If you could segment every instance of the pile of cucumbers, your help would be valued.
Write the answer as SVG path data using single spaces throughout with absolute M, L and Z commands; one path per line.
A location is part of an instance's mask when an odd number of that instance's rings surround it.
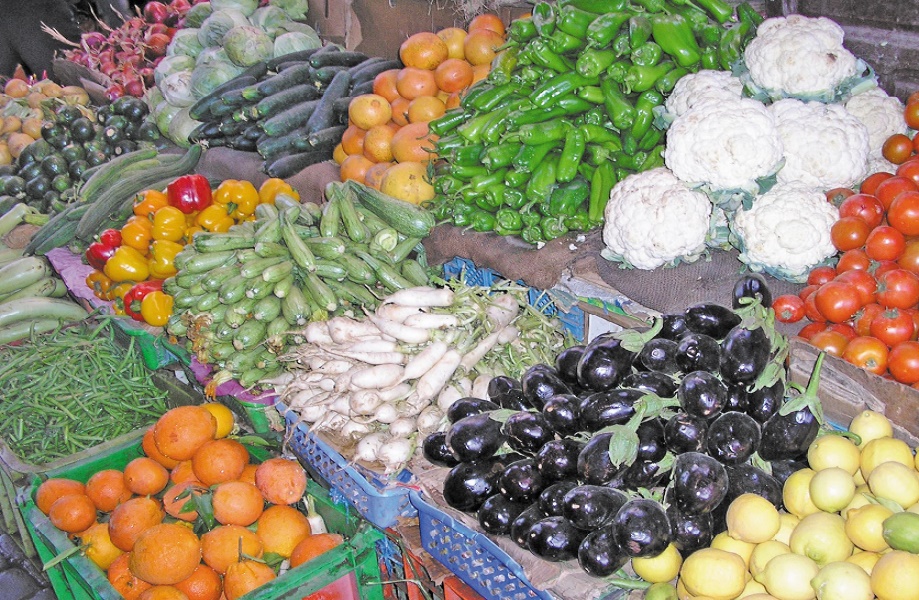
M 264 160 L 262 170 L 272 177 L 287 178 L 316 163 L 330 159 L 346 128 L 348 107 L 351 97 L 372 91 L 373 79 L 381 72 L 402 66 L 400 61 L 368 56 L 360 52 L 345 50 L 333 43 L 319 48 L 300 51 L 272 59 L 256 70 L 251 68 L 199 100 L 189 111 L 190 117 L 202 122 L 189 137 L 189 141 L 205 143 L 210 147 L 223 146 L 246 151 L 257 151 Z

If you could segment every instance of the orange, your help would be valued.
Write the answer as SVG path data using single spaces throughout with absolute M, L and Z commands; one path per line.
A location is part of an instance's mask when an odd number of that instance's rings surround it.
M 255 473 L 257 469 L 258 465 L 250 463 L 244 469 L 242 473 L 238 478 L 239 481 L 244 481 L 250 483 L 255 484 Z
M 86 494 L 92 500 L 99 511 L 110 512 L 119 504 L 131 498 L 132 492 L 128 489 L 123 472 L 113 469 L 106 469 L 93 474 L 86 483 Z
M 425 122 L 409 123 L 400 129 L 393 138 L 391 145 L 394 159 L 398 162 L 406 162 L 410 161 L 421 162 L 429 162 L 435 158 L 435 144 L 437 137 L 429 132 L 428 124 Z
M 157 500 L 146 497 L 135 497 L 117 506 L 110 516 L 108 523 L 110 539 L 115 546 L 126 552 L 131 550 L 140 534 L 163 521 L 165 514 Z
M 255 522 L 262 513 L 264 508 L 264 499 L 259 489 L 253 484 L 237 481 L 230 481 L 218 485 L 213 491 L 212 500 L 214 518 L 222 524 L 248 526 Z
M 274 504 L 293 504 L 299 501 L 305 492 L 307 483 L 306 473 L 300 464 L 295 460 L 276 457 L 267 460 L 260 464 L 256 471 L 255 477 L 257 488 L 268 502 Z
M 198 448 L 210 439 L 214 439 L 217 426 L 217 422 L 213 415 L 199 406 L 181 406 L 171 409 L 158 419 L 154 426 L 154 441 L 156 446 L 165 456 L 180 461 L 190 459 Z
M 229 435 L 233 430 L 236 424 L 235 417 L 232 411 L 224 404 L 217 402 L 208 402 L 201 405 L 202 407 L 214 416 L 217 421 L 217 429 L 214 436 L 216 438 L 223 438 Z
M 332 159 L 336 164 L 340 165 L 348 155 L 344 150 L 341 142 L 339 142 L 333 150 Z
M 172 585 L 190 577 L 201 561 L 201 544 L 197 536 L 190 527 L 175 523 L 164 523 L 153 526 L 140 534 L 130 554 L 129 567 L 132 573 L 140 579 L 155 585 Z
M 445 103 L 437 97 L 427 96 L 423 96 L 410 101 L 408 109 L 408 119 L 410 123 L 429 122 L 443 115 L 446 110 Z
M 366 132 L 364 139 L 363 155 L 374 163 L 388 162 L 392 160 L 391 141 L 395 133 L 392 127 L 387 124 L 383 124 L 374 126 Z
M 290 557 L 293 550 L 302 540 L 311 534 L 311 527 L 309 521 L 305 515 L 291 506 L 283 505 L 272 505 L 264 511 L 257 521 L 256 533 L 262 541 L 265 552 L 274 552 L 286 558 Z
M 130 555 L 126 553 L 119 556 L 110 566 L 107 571 L 107 578 L 116 591 L 127 600 L 138 600 L 141 594 L 153 586 L 150 584 L 137 578 L 129 569 L 129 561 Z
M 37 508 L 43 513 L 47 515 L 52 504 L 61 497 L 74 494 L 85 494 L 85 484 L 74 480 L 62 478 L 50 478 L 39 485 L 35 495 L 35 503 Z
M 496 15 L 492 13 L 483 13 L 473 18 L 468 25 L 468 30 L 470 33 L 476 30 L 485 29 L 495 32 L 503 37 L 505 34 L 505 27 L 503 21 Z
M 396 77 L 401 69 L 390 69 L 380 73 L 374 78 L 373 87 L 373 93 L 383 97 L 388 101 L 392 102 L 398 96 L 398 92 L 396 88 Z
M 412 161 L 398 163 L 386 171 L 380 183 L 380 191 L 397 199 L 413 204 L 419 205 L 434 198 L 434 189 L 430 182 L 430 178 L 427 171 L 427 164 Z
M 169 481 L 169 471 L 163 466 L 150 457 L 139 457 L 126 464 L 124 471 L 124 478 L 127 488 L 133 493 L 139 495 L 154 495 L 163 490 Z
M 191 576 L 173 586 L 182 592 L 191 600 L 218 600 L 222 592 L 222 581 L 220 575 L 213 569 L 205 564 L 199 564 Z
M 446 44 L 448 49 L 448 58 L 453 59 L 464 59 L 464 51 L 463 44 L 467 33 L 464 29 L 457 27 L 448 27 L 438 31 L 437 36 L 441 38 Z
M 365 175 L 365 185 L 378 190 L 383 177 L 388 169 L 396 163 L 390 162 L 381 162 L 375 164 L 370 168 L 367 171 Z
M 173 586 L 169 585 L 157 585 L 146 590 L 139 596 L 138 600 L 189 600 L 187 595 Z
M 97 521 L 96 507 L 92 500 L 85 494 L 72 494 L 63 496 L 54 502 L 48 512 L 49 519 L 53 525 L 59 529 L 68 533 L 80 533 L 92 526 Z
M 261 539 L 255 533 L 245 527 L 233 525 L 219 526 L 201 536 L 202 557 L 204 562 L 218 573 L 222 574 L 226 572 L 228 566 L 240 560 L 240 549 L 243 555 L 257 558 L 262 556 L 263 550 Z
M 391 118 L 391 110 L 390 101 L 381 95 L 375 94 L 361 94 L 350 101 L 348 108 L 349 121 L 361 129 L 368 130 L 375 125 L 386 124 Z
M 274 570 L 265 563 L 251 560 L 245 560 L 229 565 L 224 578 L 224 590 L 227 600 L 235 600 L 266 583 L 276 578 Z
M 362 154 L 355 154 L 347 157 L 341 164 L 339 168 L 340 178 L 341 181 L 355 180 L 360 183 L 364 183 L 365 176 L 366 172 L 374 163 Z
M 206 442 L 195 454 L 192 458 L 192 468 L 195 475 L 201 483 L 208 487 L 218 483 L 234 480 L 238 478 L 249 461 L 249 454 L 246 448 L 239 441 L 223 438 Z
M 342 536 L 338 534 L 328 533 L 312 534 L 303 539 L 294 549 L 290 559 L 290 564 L 291 568 L 298 566 L 342 544 L 344 540 Z
M 448 110 L 454 108 L 458 108 L 460 105 L 460 96 L 458 92 L 450 93 L 445 101 L 445 108 Z
M 466 88 L 472 83 L 473 75 L 473 67 L 465 60 L 454 58 L 450 58 L 439 65 L 434 72 L 436 84 L 440 90 L 450 93 L 457 92 Z
M 504 37 L 500 34 L 489 29 L 482 29 L 470 31 L 464 41 L 464 51 L 466 60 L 474 66 L 486 64 L 490 64 L 495 57 L 497 53 L 496 49 L 504 44 Z
M 192 522 L 198 517 L 194 497 L 203 494 L 204 488 L 199 487 L 195 482 L 183 482 L 167 489 L 163 496 L 163 506 L 166 513 L 174 518 L 185 521 Z
M 342 134 L 341 148 L 346 155 L 360 154 L 363 152 L 363 148 L 366 132 L 367 131 L 351 123 Z
M 392 110 L 392 121 L 399 126 L 404 126 L 408 124 L 408 108 L 411 101 L 400 96 L 391 102 Z
M 194 473 L 193 468 L 192 461 L 190 460 L 181 461 L 177 466 L 173 468 L 170 474 L 170 480 L 175 484 L 191 481 L 191 482 L 200 483 Z
M 85 546 L 85 555 L 103 570 L 108 569 L 115 560 L 124 553 L 123 551 L 112 544 L 108 531 L 108 527 L 106 523 L 96 523 L 83 532 L 79 534 L 80 543 Z
M 162 454 L 156 446 L 154 439 L 153 429 L 151 426 L 145 433 L 142 439 L 142 449 L 145 455 L 155 460 L 167 469 L 172 469 L 180 462 Z
M 399 56 L 403 64 L 407 67 L 414 67 L 428 70 L 432 70 L 449 57 L 449 49 L 446 42 L 436 34 L 431 32 L 419 32 L 410 36 L 400 45 Z
M 491 68 L 491 63 L 487 62 L 482 64 L 473 66 L 473 76 L 472 85 L 484 79 L 489 75 Z
M 433 71 L 428 70 L 415 67 L 404 67 L 399 73 L 396 78 L 396 87 L 401 97 L 411 100 L 421 96 L 433 96 L 437 94 L 438 89 L 435 77 Z

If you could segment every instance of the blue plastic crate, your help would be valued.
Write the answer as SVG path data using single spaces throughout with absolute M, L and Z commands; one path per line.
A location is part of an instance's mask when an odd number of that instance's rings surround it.
M 412 504 L 418 512 L 422 546 L 429 554 L 486 599 L 501 600 L 552 600 L 553 596 L 548 592 L 535 589 L 527 578 L 520 565 L 486 536 L 474 531 L 424 500 L 419 492 L 411 491 L 409 495 Z

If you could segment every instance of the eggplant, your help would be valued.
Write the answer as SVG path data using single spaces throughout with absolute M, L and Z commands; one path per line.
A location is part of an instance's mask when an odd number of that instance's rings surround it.
M 577 459 L 577 476 L 587 484 L 602 485 L 614 478 L 624 468 L 613 465 L 609 453 L 609 445 L 612 433 L 602 433 L 593 436 L 580 452 Z
M 575 477 L 578 472 L 579 457 L 586 444 L 573 439 L 565 438 L 565 439 L 549 441 L 537 452 L 534 459 L 537 467 L 545 482 L 555 482 Z
M 578 385 L 577 367 L 586 347 L 585 345 L 576 345 L 565 349 L 556 356 L 555 364 L 555 368 L 559 376 L 569 385 Z
M 669 398 L 675 395 L 678 384 L 674 379 L 663 373 L 652 371 L 639 371 L 627 375 L 620 383 L 620 387 L 625 388 L 638 389 L 647 392 L 653 393 L 663 398 Z
M 640 488 L 649 488 L 657 486 L 664 480 L 668 473 L 666 470 L 662 470 L 660 464 L 654 461 L 640 460 L 636 460 L 631 464 L 623 468 L 610 480 L 603 485 L 616 489 L 636 490 Z
M 446 443 L 446 432 L 440 431 L 432 433 L 425 437 L 422 446 L 422 453 L 425 459 L 434 464 L 439 466 L 450 467 L 456 466 L 459 462 L 450 450 Z
M 748 403 L 746 412 L 761 424 L 764 423 L 777 412 L 784 400 L 785 394 L 785 386 L 783 381 L 779 380 L 770 386 L 761 388 L 748 393 Z
M 580 431 L 580 398 L 572 394 L 562 394 L 553 396 L 547 400 L 542 409 L 542 414 L 551 429 L 561 436 L 573 435 Z
M 578 384 L 584 389 L 596 392 L 613 389 L 630 372 L 635 353 L 624 348 L 619 340 L 611 333 L 605 333 L 594 338 L 586 347 L 578 364 Z
M 721 343 L 721 358 L 719 368 L 719 372 L 723 380 L 728 383 L 744 383 L 749 384 L 755 381 L 769 362 L 771 353 L 769 338 L 761 327 L 750 329 L 740 325 L 730 330 Z
M 732 307 L 735 309 L 745 305 L 740 301 L 744 298 L 758 299 L 763 307 L 769 309 L 772 305 L 773 297 L 765 278 L 761 275 L 755 273 L 751 273 L 740 277 L 733 287 L 732 294 Z
M 512 449 L 522 453 L 535 453 L 546 443 L 554 438 L 554 431 L 540 412 L 521 411 L 510 415 L 503 425 L 501 432 L 506 438 L 506 442 Z
M 533 504 L 520 513 L 512 522 L 511 527 L 510 538 L 520 547 L 527 550 L 527 545 L 530 529 L 534 524 L 548 516 L 542 512 L 537 504 Z
M 688 452 L 679 455 L 675 458 L 671 477 L 673 486 L 672 491 L 673 499 L 676 505 L 681 511 L 691 514 L 703 514 L 711 511 L 720 504 L 727 494 L 729 482 L 725 466 L 712 457 L 699 452 Z
M 524 400 L 522 386 L 518 380 L 508 376 L 503 375 L 499 375 L 492 378 L 489 382 L 487 390 L 488 399 L 496 403 L 502 408 L 512 410 L 525 410 L 529 407 Z
M 445 477 L 443 491 L 445 501 L 451 507 L 464 512 L 476 512 L 487 498 L 497 493 L 496 482 L 497 478 L 504 469 L 505 464 L 494 459 L 487 459 L 471 462 L 463 462 L 452 468 Z
M 676 394 L 683 411 L 693 415 L 708 419 L 712 418 L 721 413 L 727 401 L 727 389 L 724 383 L 713 374 L 707 371 L 695 371 L 684 375 Z
M 675 504 L 670 504 L 666 511 L 672 532 L 672 541 L 684 558 L 691 554 L 696 550 L 709 546 L 714 535 L 713 530 L 713 521 L 711 513 L 699 514 L 689 514 L 678 509 Z
M 741 323 L 741 317 L 729 308 L 715 303 L 707 302 L 701 302 L 687 308 L 684 312 L 687 327 L 690 331 L 707 335 L 719 340 L 725 337 L 729 331 Z
M 796 459 L 804 456 L 809 446 L 817 436 L 819 429 L 819 423 L 809 407 L 804 407 L 787 415 L 781 415 L 778 411 L 762 425 L 762 433 L 759 451 L 760 456 L 766 461 Z
M 655 462 L 660 460 L 665 456 L 667 449 L 665 438 L 665 431 L 663 422 L 659 418 L 645 419 L 638 427 L 636 431 L 638 438 L 638 447 L 637 460 L 643 460 Z
M 524 503 L 528 504 L 534 502 L 546 485 L 535 463 L 535 459 L 527 458 L 508 464 L 497 480 L 498 491 L 511 502 Z
M 607 426 L 626 423 L 635 413 L 634 403 L 646 394 L 642 391 L 628 388 L 619 388 L 602 392 L 596 392 L 582 399 L 579 409 L 580 415 L 580 423 L 583 430 L 590 432 L 595 432 Z
M 612 575 L 625 566 L 628 561 L 629 557 L 618 544 L 615 533 L 616 529 L 614 525 L 609 525 L 592 532 L 585 537 L 578 549 L 578 564 L 589 575 L 601 578 Z
M 482 413 L 465 417 L 452 424 L 447 431 L 445 440 L 447 445 L 458 460 L 465 462 L 484 459 L 493 456 L 505 441 L 505 436 L 501 433 L 502 424 L 490 418 L 489 413 Z
M 689 332 L 679 340 L 677 359 L 681 371 L 685 373 L 700 370 L 714 372 L 719 369 L 721 358 L 721 347 L 717 340 L 710 336 L 705 334 Z
M 572 391 L 556 372 L 554 368 L 541 364 L 528 368 L 521 378 L 524 401 L 538 410 L 542 409 L 545 403 L 550 397 L 560 394 L 570 394 Z
M 727 400 L 723 409 L 724 412 L 731 411 L 736 411 L 747 412 L 749 404 L 748 399 L 748 393 L 745 384 L 728 384 L 727 389 L 728 393 Z
M 810 467 L 804 457 L 800 459 L 782 460 L 774 460 L 769 462 L 772 474 L 779 482 L 783 486 L 788 477 L 799 470 Z
M 728 493 L 724 501 L 729 503 L 739 496 L 745 493 L 752 493 L 766 498 L 778 509 L 783 508 L 783 485 L 776 477 L 753 465 L 747 464 L 727 465 L 729 485 Z
M 499 405 L 489 400 L 472 397 L 464 397 L 454 401 L 449 407 L 446 412 L 446 417 L 451 424 L 456 422 L 466 417 L 500 409 Z
M 629 500 L 626 494 L 618 490 L 609 487 L 586 484 L 578 486 L 570 490 L 564 497 L 562 516 L 569 520 L 574 526 L 580 529 L 590 531 L 604 526 L 612 522 L 620 508 Z
M 527 548 L 535 555 L 548 561 L 555 562 L 570 560 L 576 558 L 578 554 L 578 548 L 586 535 L 584 531 L 577 528 L 563 517 L 553 516 L 539 520 L 529 528 L 527 540 Z
M 761 434 L 760 425 L 752 417 L 736 410 L 722 413 L 709 424 L 707 438 L 707 450 L 709 455 L 726 465 L 736 465 L 746 462 L 760 446 Z
M 616 542 L 630 558 L 655 556 L 661 553 L 669 544 L 672 538 L 672 531 L 664 507 L 657 501 L 644 498 L 636 498 L 628 501 L 617 512 L 614 518 Z
M 680 454 L 693 451 L 703 451 L 707 443 L 708 420 L 681 411 L 673 415 L 666 423 L 664 429 L 664 437 L 667 448 L 675 454 Z
M 579 486 L 578 482 L 572 479 L 557 482 L 545 488 L 540 494 L 537 502 L 541 511 L 547 516 L 564 516 L 565 496 L 570 490 Z
M 680 369 L 677 359 L 679 352 L 679 345 L 676 341 L 664 338 L 656 338 L 646 342 L 637 355 L 637 362 L 650 371 L 659 372 L 671 375 L 677 373 Z
M 657 333 L 655 337 L 677 341 L 689 332 L 684 313 L 671 313 L 662 315 L 662 325 L 661 330 Z
M 486 499 L 477 512 L 477 519 L 484 532 L 496 535 L 509 535 L 513 522 L 530 504 L 513 502 L 501 494 L 494 494 Z

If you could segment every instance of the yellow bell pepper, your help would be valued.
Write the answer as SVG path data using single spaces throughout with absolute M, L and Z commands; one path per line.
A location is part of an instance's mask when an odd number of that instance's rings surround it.
M 195 233 L 205 230 L 200 226 L 196 224 L 186 228 L 185 233 L 185 239 L 187 243 L 191 242 Z
M 158 209 L 168 205 L 168 198 L 166 194 L 157 190 L 150 189 L 142 192 L 135 198 L 135 202 L 133 208 L 133 213 L 138 216 L 150 219 Z
M 117 315 L 126 315 L 124 304 L 124 296 L 130 291 L 134 284 L 133 282 L 127 281 L 126 282 L 114 283 L 109 292 L 109 299 L 112 303 L 113 312 Z
M 152 223 L 147 216 L 134 216 L 129 218 L 121 230 L 122 238 L 122 245 L 126 245 L 134 248 L 144 254 L 148 252 L 149 245 L 152 240 Z
M 162 291 L 154 291 L 146 294 L 141 302 L 141 314 L 145 322 L 150 325 L 160 327 L 165 326 L 172 314 L 174 304 L 174 300 L 172 296 Z
M 175 256 L 185 248 L 183 244 L 166 240 L 154 240 L 150 247 L 150 256 L 148 261 L 148 265 L 150 276 L 156 279 L 165 279 L 176 274 L 177 270 L 174 264 Z
M 85 282 L 89 288 L 93 291 L 94 296 L 103 300 L 110 300 L 109 294 L 113 284 L 113 281 L 101 271 L 95 269 L 86 277 Z
M 146 257 L 136 249 L 132 247 L 123 245 L 116 249 L 115 253 L 106 263 L 104 269 L 104 273 L 115 282 L 123 282 L 130 281 L 137 282 L 146 280 L 149 276 L 149 269 Z
M 152 236 L 154 240 L 165 240 L 173 242 L 178 242 L 182 240 L 185 234 L 186 224 L 185 214 L 177 208 L 172 206 L 167 206 L 157 210 L 153 216 L 153 221 Z
M 205 231 L 223 233 L 228 231 L 236 222 L 229 214 L 227 205 L 214 203 L 199 212 L 196 220 L 196 224 Z
M 260 196 L 254 185 L 250 181 L 229 179 L 222 182 L 217 188 L 213 197 L 213 203 L 217 205 L 223 205 L 227 207 L 227 213 L 235 220 L 243 219 L 253 214 L 256 206 L 260 203 Z
M 268 178 L 260 187 L 258 192 L 260 203 L 274 204 L 276 196 L 280 193 L 289 196 L 299 202 L 300 198 L 299 193 L 295 190 L 285 180 L 278 178 Z

